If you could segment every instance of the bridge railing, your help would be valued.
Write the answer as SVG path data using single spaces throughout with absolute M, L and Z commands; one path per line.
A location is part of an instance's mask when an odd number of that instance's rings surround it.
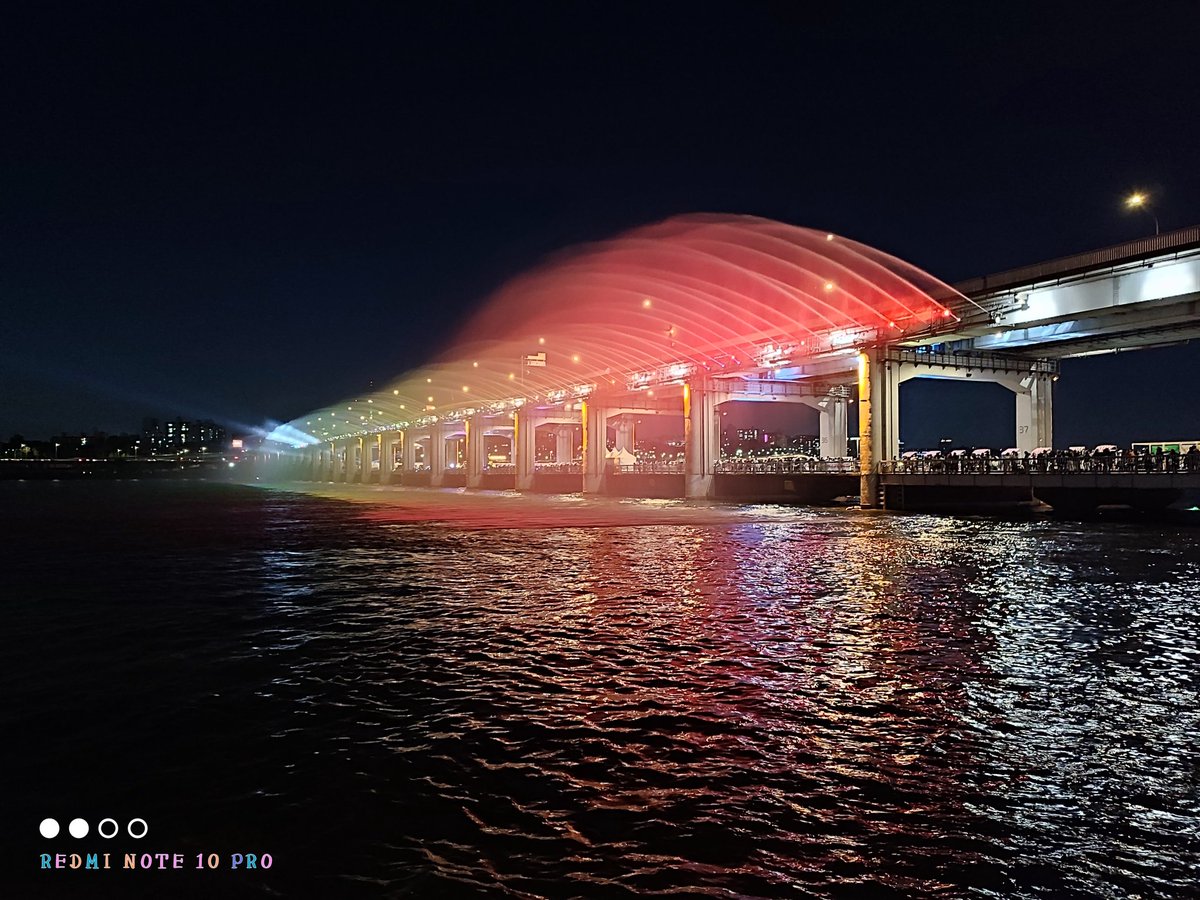
M 1200 454 L 1194 455 L 1165 454 L 1152 456 L 1147 454 L 1079 454 L 1067 450 L 1034 457 L 948 457 L 882 461 L 879 465 L 880 474 L 944 475 L 949 474 L 989 474 L 1002 475 L 1071 474 L 1078 473 L 1111 474 L 1200 473 Z
M 853 458 L 817 458 L 801 456 L 769 456 L 767 457 L 737 458 L 722 459 L 714 468 L 714 474 L 857 474 L 859 470 L 859 461 Z
M 536 463 L 534 469 L 536 473 L 573 475 L 582 473 L 581 463 L 574 461 L 573 462 L 555 463 Z
M 651 461 L 641 462 L 631 465 L 613 465 L 609 470 L 617 474 L 683 474 L 685 470 L 684 460 L 667 460 L 663 461 Z

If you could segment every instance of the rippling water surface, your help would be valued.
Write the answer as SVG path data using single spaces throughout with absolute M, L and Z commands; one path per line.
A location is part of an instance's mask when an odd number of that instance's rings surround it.
M 215 484 L 0 484 L 0 511 L 6 519 L 4 757 L 16 822 L 29 846 L 3 872 L 43 896 L 176 895 L 515 897 L 1192 897 L 1200 874 L 1200 533 L 1134 525 L 1016 522 L 771 507 L 730 508 L 405 490 L 348 492 L 345 499 Z M 163 851 L 273 854 L 270 872 L 37 872 L 37 821 L 145 817 L 152 832 L 143 842 L 54 841 L 55 850 Z

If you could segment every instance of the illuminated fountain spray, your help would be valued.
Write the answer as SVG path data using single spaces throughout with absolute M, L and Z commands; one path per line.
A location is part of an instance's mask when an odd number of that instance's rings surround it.
M 676 217 L 559 254 L 497 290 L 437 359 L 398 378 L 379 393 L 318 410 L 285 425 L 291 444 L 300 432 L 319 442 L 385 430 L 429 427 L 431 423 L 513 412 L 526 404 L 569 404 L 598 392 L 652 390 L 656 385 L 736 377 L 794 378 L 811 361 L 848 356 L 938 329 L 956 318 L 947 305 L 965 302 L 952 288 L 904 261 L 845 237 L 756 217 L 704 214 Z

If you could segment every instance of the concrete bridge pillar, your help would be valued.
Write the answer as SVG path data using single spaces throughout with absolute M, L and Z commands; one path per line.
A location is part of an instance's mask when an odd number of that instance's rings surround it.
M 417 464 L 418 437 L 416 432 L 412 428 L 401 433 L 402 437 L 402 470 L 406 473 L 411 473 L 415 471 Z M 428 454 L 426 454 L 426 461 L 428 458 Z
M 631 453 L 635 453 L 636 431 L 635 421 L 628 415 L 618 416 L 615 426 L 615 447 L 619 450 L 626 450 Z
M 396 432 L 387 431 L 380 435 L 379 484 L 386 484 L 390 483 L 394 468 Z
M 555 461 L 558 463 L 567 463 L 572 462 L 574 457 L 573 438 L 573 427 L 569 425 L 558 425 L 555 430 L 556 444 L 556 450 Z
M 827 396 L 818 403 L 819 421 L 820 455 L 826 458 L 841 458 L 848 454 L 848 399 L 840 394 Z
M 683 388 L 685 463 L 685 496 L 689 498 L 707 498 L 712 495 L 714 482 L 714 468 L 720 458 L 720 418 L 717 408 L 717 396 L 701 382 L 687 383 Z
M 334 481 L 340 483 L 346 483 L 349 479 L 349 474 L 350 470 L 352 449 L 348 440 L 340 440 L 337 445 L 337 458 L 335 464 L 335 472 Z
M 465 423 L 466 433 L 466 461 L 466 486 L 470 488 L 479 488 L 482 484 L 483 473 L 487 463 L 485 425 L 483 415 L 477 414 L 470 417 Z
M 860 457 L 860 502 L 863 507 L 874 508 L 879 507 L 879 464 L 886 460 L 895 460 L 899 455 L 899 393 L 900 375 L 897 364 L 889 363 L 882 348 L 861 352 L 859 359 L 859 435 Z
M 438 487 L 443 485 L 447 461 L 447 444 L 443 429 L 440 423 L 433 423 L 430 427 L 430 438 L 427 450 L 427 460 L 431 468 L 431 486 Z
M 603 492 L 606 470 L 607 434 L 608 410 L 590 402 L 586 402 L 581 405 L 583 432 L 583 477 L 582 490 L 586 493 L 599 493 Z
M 1053 446 L 1052 376 L 1032 374 L 1021 381 L 1020 386 L 1014 389 L 1016 394 L 1016 438 L 1014 446 L 1022 452 L 1031 451 L 1036 448 Z
M 364 484 L 368 483 L 370 470 L 370 439 L 366 436 L 362 436 L 354 440 L 356 456 L 356 470 L 352 480 Z
M 538 418 L 523 408 L 513 414 L 514 429 L 513 436 L 512 453 L 515 470 L 515 486 L 517 490 L 527 491 L 532 489 L 536 462 L 536 435 Z

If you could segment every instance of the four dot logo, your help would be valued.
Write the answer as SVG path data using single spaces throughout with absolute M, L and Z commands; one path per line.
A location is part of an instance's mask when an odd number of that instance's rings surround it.
M 101 820 L 97 827 L 97 831 L 100 837 L 107 839 L 114 838 L 120 831 L 120 825 L 113 818 L 106 818 Z M 145 837 L 148 832 L 148 824 L 143 818 L 134 818 L 129 821 L 126 829 L 130 838 L 139 839 Z M 60 832 L 60 826 L 57 820 L 53 818 L 46 818 L 39 824 L 39 831 L 43 838 L 52 839 L 58 836 Z M 82 839 L 89 833 L 90 827 L 88 822 L 82 818 L 75 818 L 68 824 L 68 830 L 71 836 L 77 839 Z

